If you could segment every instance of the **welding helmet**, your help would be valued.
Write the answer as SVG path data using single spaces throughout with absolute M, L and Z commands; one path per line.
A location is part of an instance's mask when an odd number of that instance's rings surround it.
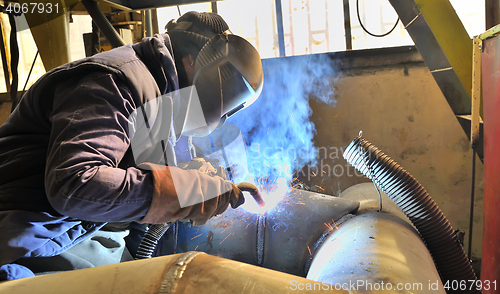
M 259 97 L 263 84 L 263 71 L 260 56 L 256 49 L 246 40 L 238 36 L 226 32 L 214 36 L 203 46 L 196 58 L 194 64 L 193 91 L 189 105 L 193 105 L 194 93 L 195 88 L 202 109 L 205 123 L 192 125 L 192 122 L 200 121 L 199 111 L 193 111 L 192 107 L 188 107 L 183 131 L 184 135 L 200 137 L 209 134 L 224 123 L 226 119 L 252 104 Z

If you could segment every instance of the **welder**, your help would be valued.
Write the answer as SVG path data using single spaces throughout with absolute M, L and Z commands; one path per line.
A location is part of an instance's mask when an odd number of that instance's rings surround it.
M 10 280 L 37 274 L 98 266 L 132 259 L 124 242 L 130 223 L 157 224 L 185 220 L 203 224 L 211 217 L 225 211 L 229 204 L 235 209 L 245 201 L 240 190 L 224 177 L 224 169 L 218 169 L 201 159 L 194 159 L 182 168 L 176 166 L 175 145 L 181 136 L 205 136 L 224 123 L 227 118 L 250 104 L 259 96 L 263 81 L 262 67 L 259 55 L 253 46 L 242 38 L 231 34 L 225 21 L 218 14 L 189 12 L 167 25 L 167 33 L 145 38 L 140 43 L 124 46 L 58 67 L 45 74 L 27 91 L 5 124 L 0 127 L 0 280 Z M 182 205 L 180 196 L 202 200 Z M 199 125 L 200 109 L 194 109 L 198 98 L 204 125 Z M 153 138 L 154 129 L 166 136 Z

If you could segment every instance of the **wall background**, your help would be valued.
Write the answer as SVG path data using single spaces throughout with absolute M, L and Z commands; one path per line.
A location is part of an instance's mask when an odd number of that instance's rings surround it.
M 413 52 L 402 58 L 412 62 L 400 62 L 390 55 L 377 57 L 386 65 L 364 67 L 344 68 L 340 77 L 335 83 L 337 104 L 333 106 L 311 100 L 312 118 L 318 131 L 314 138 L 317 147 L 330 146 L 345 148 L 358 134 L 362 129 L 364 137 L 401 165 L 424 186 L 449 220 L 454 228 L 466 231 L 465 244 L 468 237 L 472 159 L 468 139 L 426 66 Z M 473 258 L 480 258 L 482 249 L 483 211 L 483 163 L 476 157 L 476 182 L 473 239 Z M 331 175 L 316 176 L 310 183 L 319 185 L 325 189 L 324 193 L 335 195 L 356 183 L 368 181 L 361 177 L 348 175 L 346 168 L 341 176 Z M 346 161 L 341 157 L 330 164 L 346 166 Z M 341 169 L 337 167 L 336 174 L 340 173 Z

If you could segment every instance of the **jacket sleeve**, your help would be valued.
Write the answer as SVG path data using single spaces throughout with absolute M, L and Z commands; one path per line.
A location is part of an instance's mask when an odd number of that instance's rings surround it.
M 152 201 L 153 185 L 151 173 L 132 167 L 124 169 L 117 167 L 130 146 L 130 138 L 128 134 L 129 115 L 137 108 L 127 86 L 111 74 L 95 73 L 82 79 L 66 81 L 58 86 L 55 91 L 53 110 L 50 116 L 52 127 L 46 165 L 45 187 L 49 202 L 61 214 L 80 219 L 91 221 L 139 221 L 145 216 Z

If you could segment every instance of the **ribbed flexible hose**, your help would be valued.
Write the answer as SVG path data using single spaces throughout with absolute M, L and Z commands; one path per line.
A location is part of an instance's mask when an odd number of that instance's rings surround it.
M 141 242 L 137 250 L 136 259 L 140 259 L 151 258 L 154 251 L 155 251 L 157 244 L 159 240 L 165 233 L 169 229 L 170 225 L 168 222 L 164 224 L 160 224 L 150 225 Z
M 449 222 L 424 188 L 411 175 L 392 159 L 362 137 L 358 136 L 350 144 L 342 156 L 359 171 L 372 180 L 390 197 L 407 216 L 419 232 L 433 258 L 444 285 L 452 286 L 453 281 L 460 282 L 465 281 L 467 285 L 465 290 L 451 290 L 447 293 L 482 293 L 476 287 L 469 282 L 477 280 L 476 276 L 467 257 L 454 232 Z

